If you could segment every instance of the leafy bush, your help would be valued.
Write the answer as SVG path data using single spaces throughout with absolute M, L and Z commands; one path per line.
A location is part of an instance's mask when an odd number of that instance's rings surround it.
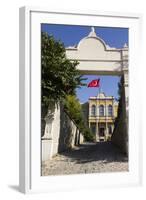
M 86 141 L 93 141 L 91 142 L 95 141 L 95 137 L 94 136 L 91 132 L 89 128 L 85 128 L 83 132 L 84 137 Z
M 75 95 L 68 95 L 65 100 L 64 102 L 64 106 L 65 110 L 73 121 L 77 124 L 76 125 L 81 133 L 83 134 L 86 141 L 94 141 L 95 138 L 94 137 L 90 130 L 90 129 L 85 126 L 83 118 L 82 107 L 78 99 L 77 99 Z
M 76 97 L 75 95 L 67 95 L 65 100 L 64 101 L 64 107 L 67 113 L 68 113 L 71 118 L 72 119 L 74 120 L 77 125 L 77 126 L 81 128 L 83 122 L 82 111 L 81 113 L 82 109 L 82 108 L 79 101 Z

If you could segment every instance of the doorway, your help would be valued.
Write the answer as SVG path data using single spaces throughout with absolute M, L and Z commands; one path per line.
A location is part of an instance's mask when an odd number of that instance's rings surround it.
M 105 135 L 105 128 L 104 127 L 100 127 L 99 130 L 99 139 L 100 141 L 104 141 Z

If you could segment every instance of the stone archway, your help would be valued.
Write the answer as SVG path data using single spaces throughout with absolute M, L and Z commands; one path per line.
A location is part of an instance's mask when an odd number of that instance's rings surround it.
M 123 123 L 122 126 L 124 126 L 123 131 L 123 132 L 118 133 L 118 131 L 114 133 L 113 142 L 122 148 L 124 152 L 128 153 L 128 129 L 127 131 L 128 123 L 128 46 L 125 44 L 123 48 L 119 49 L 112 47 L 108 46 L 105 42 L 105 41 L 96 35 L 94 27 L 92 27 L 90 32 L 87 37 L 82 38 L 80 41 L 77 45 L 66 48 L 66 57 L 72 61 L 76 61 L 75 60 L 79 61 L 79 65 L 77 67 L 83 74 L 87 74 L 108 75 L 119 75 L 123 76 L 123 81 L 122 88 L 123 92 L 122 103 L 122 111 L 123 109 L 122 116 L 120 116 L 120 117 Z

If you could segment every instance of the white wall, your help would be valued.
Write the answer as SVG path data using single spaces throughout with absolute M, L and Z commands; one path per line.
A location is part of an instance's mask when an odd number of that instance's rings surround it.
M 0 102 L 0 114 L 1 127 L 0 150 L 1 161 L 0 168 L 0 198 L 3 199 L 19 200 L 24 199 L 30 200 L 61 199 L 98 199 L 109 200 L 111 199 L 116 200 L 131 199 L 135 200 L 139 199 L 141 200 L 145 199 L 146 183 L 146 172 L 144 172 L 144 186 L 140 188 L 136 188 L 108 189 L 100 189 L 91 191 L 85 190 L 87 191 L 65 192 L 58 192 L 50 194 L 32 195 L 23 195 L 18 192 L 18 160 L 19 156 L 18 145 L 19 138 L 18 128 L 19 124 L 18 107 L 18 66 L 19 52 L 18 48 L 19 42 L 18 37 L 19 39 L 19 14 L 18 7 L 25 5 L 41 6 L 55 8 L 59 10 L 61 9 L 88 10 L 93 10 L 123 12 L 136 12 L 144 14 L 144 20 L 143 35 L 146 35 L 146 17 L 145 10 L 146 12 L 145 0 L 123 0 L 119 1 L 115 0 L 101 0 L 103 1 L 93 0 L 88 1 L 76 0 L 72 1 L 64 0 L 56 1 L 58 0 L 20 0 L 5 0 L 1 1 L 0 12 L 0 48 L 1 52 L 0 65 L 0 89 L 1 93 Z M 140 96 L 145 93 L 144 85 L 146 85 L 145 79 L 146 69 L 144 59 L 142 64 L 138 67 L 144 69 L 141 73 L 141 78 L 135 77 L 138 86 L 137 90 L 141 90 Z M 142 45 L 146 44 L 146 38 L 143 38 Z M 146 157 L 145 155 L 144 163 L 144 167 L 146 170 Z M 144 135 L 143 141 L 146 141 L 146 136 Z M 143 151 L 146 153 L 146 144 Z M 144 105 L 142 109 L 146 109 Z M 145 117 L 141 112 L 141 116 Z M 140 105 L 145 103 L 141 102 Z
M 76 145 L 78 145 L 77 141 L 81 144 L 83 143 L 83 139 L 84 139 L 82 134 L 79 134 L 79 131 L 76 125 L 75 124 L 63 110 L 60 106 L 56 106 L 56 107 L 57 108 L 53 109 L 53 113 L 54 113 L 52 118 L 46 120 L 46 124 L 45 133 L 41 140 L 42 144 L 41 146 L 42 148 L 41 155 L 42 153 L 42 161 L 45 161 L 52 158 L 54 156 L 59 152 L 61 152 L 67 150 L 68 148 L 72 148 Z M 51 127 L 50 130 L 46 130 L 49 129 L 49 126 Z M 52 114 L 52 109 L 50 109 L 51 111 Z

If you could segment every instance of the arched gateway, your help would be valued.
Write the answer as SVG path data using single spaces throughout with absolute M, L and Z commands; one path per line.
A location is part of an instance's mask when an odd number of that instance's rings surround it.
M 128 48 L 126 43 L 122 49 L 118 49 L 110 47 L 100 38 L 96 34 L 94 28 L 92 27 L 90 32 L 88 36 L 84 38 L 79 42 L 77 46 L 70 47 L 66 48 L 66 55 L 68 59 L 72 61 L 75 60 L 80 61 L 77 67 L 83 74 L 110 75 L 122 75 L 123 77 L 122 100 L 121 104 L 122 110 L 121 114 L 119 117 L 120 119 L 116 129 L 112 135 L 112 141 L 116 144 L 120 146 L 123 151 L 128 152 L 128 134 L 127 130 L 128 116 Z M 45 132 L 42 138 L 42 161 L 48 160 L 50 158 L 58 152 L 60 147 L 62 149 L 66 148 L 65 141 L 58 138 L 67 138 L 66 137 L 68 131 L 67 127 L 63 132 L 61 126 L 60 116 L 67 119 L 68 117 L 63 115 L 63 112 L 61 112 L 61 108 L 55 108 L 46 120 Z M 71 133 L 73 136 L 73 141 L 75 141 L 77 137 L 75 136 L 78 135 L 79 137 L 79 132 L 76 126 L 71 121 L 70 123 L 71 129 Z M 70 121 L 68 118 L 67 122 Z M 80 137 L 81 141 L 83 139 Z
M 74 62 L 75 60 L 79 61 L 79 63 L 77 67 L 83 74 L 87 74 L 108 75 L 119 75 L 123 76 L 122 101 L 122 111 L 121 116 L 119 116 L 120 119 L 117 130 L 116 129 L 113 135 L 112 140 L 112 141 L 118 145 L 127 153 L 128 151 L 128 134 L 127 130 L 128 118 L 128 46 L 125 44 L 123 48 L 119 49 L 108 46 L 101 38 L 96 35 L 94 27 L 92 27 L 90 32 L 88 36 L 81 39 L 78 45 L 73 46 L 66 48 L 66 54 L 67 58 Z

